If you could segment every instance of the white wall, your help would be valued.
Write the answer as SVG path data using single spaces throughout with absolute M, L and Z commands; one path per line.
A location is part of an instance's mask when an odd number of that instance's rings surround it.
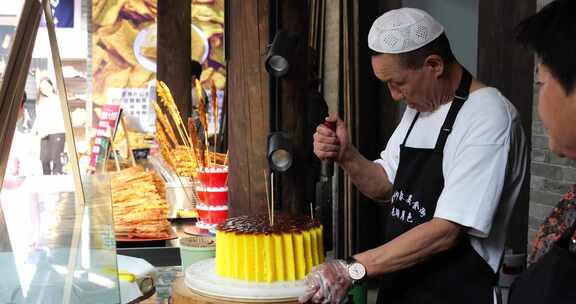
M 418 8 L 426 11 L 440 22 L 445 27 L 446 33 L 449 39 L 454 53 L 459 62 L 463 64 L 473 75 L 476 75 L 477 69 L 478 31 L 478 14 L 479 0 L 403 0 L 403 6 Z

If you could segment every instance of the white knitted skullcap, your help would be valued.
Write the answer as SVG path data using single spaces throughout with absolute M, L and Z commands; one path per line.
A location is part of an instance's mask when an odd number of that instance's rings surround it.
M 369 32 L 368 39 L 368 45 L 370 49 L 380 53 L 388 53 L 395 54 L 408 52 L 419 48 L 427 44 L 440 36 L 444 31 L 443 26 L 425 11 L 413 8 L 401 8 L 399 9 L 391 10 L 382 15 L 375 20 Z

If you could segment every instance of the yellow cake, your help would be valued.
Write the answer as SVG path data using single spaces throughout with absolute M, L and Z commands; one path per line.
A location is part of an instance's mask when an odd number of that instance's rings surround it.
M 267 214 L 259 216 L 243 216 L 229 219 L 218 226 L 216 236 L 216 273 L 222 277 L 257 282 L 295 281 L 304 279 L 314 266 L 324 262 L 323 235 L 322 226 L 317 220 L 313 220 L 309 217 L 296 217 L 285 215 L 275 215 L 274 226 L 270 226 Z

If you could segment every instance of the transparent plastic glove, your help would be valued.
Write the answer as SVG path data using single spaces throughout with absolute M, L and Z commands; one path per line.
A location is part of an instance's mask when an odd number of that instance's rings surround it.
M 348 291 L 352 285 L 352 281 L 348 273 L 346 261 L 340 260 L 331 260 L 313 268 L 311 272 L 307 276 L 305 280 L 306 286 L 305 294 L 299 298 L 299 303 L 306 303 L 310 302 L 314 303 L 331 304 L 340 304 L 343 299 L 346 298 Z

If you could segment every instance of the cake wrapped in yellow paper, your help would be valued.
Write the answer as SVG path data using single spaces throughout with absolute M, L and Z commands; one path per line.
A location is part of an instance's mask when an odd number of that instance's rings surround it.
M 308 217 L 297 217 L 286 215 L 275 215 L 274 226 L 270 226 L 267 214 L 259 216 L 246 216 L 231 218 L 218 226 L 216 236 L 216 273 L 222 277 L 255 282 L 270 282 L 303 280 L 314 266 L 324 262 L 323 231 L 319 222 Z

